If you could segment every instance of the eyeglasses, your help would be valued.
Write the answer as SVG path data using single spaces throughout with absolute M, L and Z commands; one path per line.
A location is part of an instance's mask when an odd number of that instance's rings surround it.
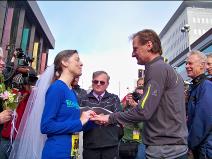
M 104 81 L 93 80 L 92 83 L 98 85 L 96 84 L 105 85 L 106 82 Z

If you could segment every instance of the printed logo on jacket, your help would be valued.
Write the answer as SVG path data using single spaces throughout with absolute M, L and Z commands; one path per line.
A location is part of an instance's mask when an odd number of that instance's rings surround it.
M 66 100 L 66 103 L 67 107 L 71 107 L 74 108 L 79 109 L 79 104 L 76 102 L 74 102 L 70 100 Z

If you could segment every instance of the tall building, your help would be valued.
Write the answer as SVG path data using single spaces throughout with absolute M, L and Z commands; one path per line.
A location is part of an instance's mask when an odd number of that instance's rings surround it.
M 195 50 L 199 50 L 207 54 L 212 53 L 212 2 L 208 1 L 183 1 L 182 3 L 168 22 L 159 35 L 160 37 L 163 49 L 163 55 L 167 58 L 169 63 L 180 73 L 184 80 L 190 80 L 187 76 L 185 67 L 186 63 L 185 62 L 186 56 L 190 49 Z
M 212 1 L 183 1 L 182 3 L 168 22 L 161 32 L 159 36 L 160 37 L 163 49 L 163 55 L 167 58 L 169 62 L 171 62 L 179 55 L 185 50 L 200 37 L 204 34 L 211 28 L 212 24 Z M 187 31 L 189 32 L 182 32 L 181 28 L 185 27 L 186 23 L 190 28 Z
M 13 55 L 14 49 L 21 48 L 26 56 L 28 56 L 34 59 L 32 66 L 38 73 L 42 73 L 44 70 L 47 64 L 49 49 L 53 49 L 55 45 L 55 40 L 46 22 L 38 5 L 36 1 L 0 1 L 0 45 L 3 49 L 6 60 L 8 62 L 10 61 Z
M 191 45 L 192 50 L 198 50 L 206 54 L 212 54 L 212 28 L 209 30 L 204 34 L 200 37 L 193 43 Z M 171 65 L 176 68 L 177 72 L 183 77 L 183 79 L 188 81 L 191 80 L 191 79 L 187 77 L 186 68 L 185 70 L 186 62 L 187 54 L 189 50 L 188 48 L 187 48 L 170 62 Z

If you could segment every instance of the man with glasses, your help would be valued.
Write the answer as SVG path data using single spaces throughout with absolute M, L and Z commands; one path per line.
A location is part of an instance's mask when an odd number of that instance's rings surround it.
M 83 159 L 113 159 L 117 158 L 118 152 L 118 144 L 120 137 L 121 128 L 119 127 L 115 124 L 111 125 L 105 126 L 97 126 L 97 127 L 83 133 Z M 110 110 L 108 111 L 116 112 L 121 110 L 120 101 L 120 100 L 117 95 L 109 93 L 105 90 L 108 88 L 110 78 L 108 74 L 104 71 L 97 71 L 93 73 L 92 82 L 92 91 L 83 98 L 81 100 L 80 106 L 83 107 L 89 106 L 90 107 L 100 107 Z

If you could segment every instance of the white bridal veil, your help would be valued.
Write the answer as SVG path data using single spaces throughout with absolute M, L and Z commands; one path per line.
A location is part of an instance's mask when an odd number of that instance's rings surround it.
M 41 135 L 40 128 L 41 116 L 42 116 L 45 100 L 45 96 L 46 92 L 52 81 L 52 79 L 54 75 L 54 65 L 50 65 L 52 66 L 48 67 L 38 80 L 35 87 L 33 89 L 26 106 L 25 111 L 22 118 L 18 132 L 18 133 L 14 142 L 12 148 L 9 158 L 10 159 L 40 159 L 41 157 L 43 147 L 46 139 L 46 135 L 42 134 Z

